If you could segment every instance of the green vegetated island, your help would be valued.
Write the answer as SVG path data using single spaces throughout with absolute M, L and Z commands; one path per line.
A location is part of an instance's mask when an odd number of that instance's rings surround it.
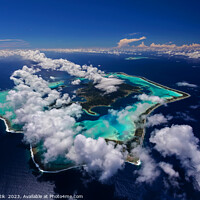
M 139 56 L 135 57 L 128 57 L 124 59 L 126 60 L 135 60 L 148 59 L 150 57 L 144 57 Z
M 118 88 L 116 92 L 106 94 L 95 87 L 93 83 L 89 81 L 80 84 L 79 88 L 76 92 L 77 96 L 86 100 L 82 101 L 79 101 L 86 115 L 94 118 L 91 119 L 86 117 L 85 119 L 76 122 L 76 126 L 81 126 L 82 128 L 79 134 L 96 139 L 103 137 L 107 142 L 112 141 L 118 144 L 124 144 L 129 154 L 126 161 L 137 165 L 140 164 L 139 158 L 134 155 L 132 155 L 131 150 L 139 145 L 142 145 L 145 133 L 145 127 L 146 117 L 156 108 L 162 105 L 163 103 L 152 101 L 151 98 L 143 99 L 137 98 L 138 95 L 146 94 L 148 96 L 155 96 L 160 98 L 158 99 L 163 99 L 163 102 L 168 103 L 180 100 L 189 97 L 190 95 L 184 92 L 169 88 L 149 80 L 143 77 L 132 76 L 124 73 L 112 73 L 107 75 L 111 75 L 124 81 Z M 31 147 L 31 151 L 32 157 L 35 163 L 42 171 L 55 172 L 62 170 L 69 169 L 77 165 L 71 161 L 61 157 L 54 161 L 47 164 L 43 164 L 43 156 L 45 152 L 42 141 L 34 147 Z M 15 114 L 13 108 L 0 106 L 0 116 L 5 122 L 7 126 L 7 130 L 21 131 L 22 127 L 12 122 L 15 117 Z M 60 87 L 64 87 L 64 81 L 54 82 L 49 84 L 49 88 L 56 89 Z M 0 103 L 5 103 L 8 91 L 2 91 L 0 94 Z M 104 114 L 98 113 L 95 108 L 101 109 L 108 109 Z M 6 115 L 7 111 L 14 113 L 9 119 Z M 116 104 L 118 104 L 117 110 L 116 108 Z

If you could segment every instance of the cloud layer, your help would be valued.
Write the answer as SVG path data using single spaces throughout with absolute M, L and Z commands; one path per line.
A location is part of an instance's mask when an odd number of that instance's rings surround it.
M 200 151 L 198 146 L 199 140 L 194 136 L 193 131 L 191 126 L 185 125 L 173 125 L 173 126 L 160 129 L 161 130 L 155 130 L 152 135 L 149 141 L 155 144 L 155 149 L 161 153 L 164 157 L 173 155 L 177 157 L 180 161 L 182 165 L 186 170 L 186 175 L 187 173 L 188 178 L 194 178 L 197 184 L 199 190 L 200 182 Z
M 195 88 L 198 87 L 197 85 L 189 83 L 185 81 L 181 81 L 183 82 L 177 82 L 176 85 L 178 86 L 182 86 Z
M 21 39 L 0 39 L 0 48 L 12 48 L 21 47 L 25 47 L 29 45 L 27 42 Z
M 86 170 L 91 173 L 96 172 L 100 180 L 103 181 L 113 175 L 117 170 L 122 168 L 126 158 L 126 151 L 124 151 L 120 145 L 115 146 L 113 143 L 108 143 L 102 138 L 95 140 L 91 138 L 87 138 L 79 134 L 83 127 L 76 125 L 76 120 L 82 115 L 82 107 L 77 103 L 72 103 L 67 106 L 65 106 L 71 102 L 71 97 L 66 92 L 63 96 L 58 90 L 48 88 L 48 82 L 41 77 L 35 74 L 35 73 L 39 71 L 38 67 L 40 66 L 44 69 L 49 69 L 65 71 L 74 76 L 85 77 L 93 81 L 97 88 L 101 89 L 105 92 L 110 92 L 115 90 L 115 86 L 121 83 L 121 80 L 111 77 L 107 78 L 103 77 L 104 73 L 91 66 L 80 66 L 63 59 L 55 60 L 47 58 L 45 55 L 37 51 L 17 51 L 5 52 L 4 50 L 3 55 L 6 56 L 21 55 L 24 59 L 28 59 L 39 63 L 36 68 L 35 66 L 29 67 L 25 66 L 21 69 L 14 72 L 11 77 L 15 84 L 14 89 L 9 91 L 7 98 L 8 103 L 15 111 L 16 117 L 13 121 L 14 123 L 23 125 L 24 141 L 34 146 L 41 142 L 43 144 L 44 156 L 43 163 L 46 164 L 52 162 L 61 157 L 63 159 L 70 159 L 78 165 L 84 165 Z M 108 90 L 100 87 L 108 87 Z M 9 112 L 6 117 L 10 117 Z
M 137 97 L 137 98 L 143 101 L 149 101 L 162 104 L 165 103 L 165 100 L 157 96 L 142 94 L 135 97 Z
M 115 144 L 111 142 L 107 144 L 103 138 L 99 138 L 95 140 L 91 138 L 87 138 L 83 135 L 79 135 L 75 138 L 73 147 L 70 150 L 66 155 L 67 158 L 74 161 L 79 164 L 86 164 L 85 169 L 89 172 L 95 172 L 102 171 L 101 175 L 100 176 L 100 180 L 104 180 L 111 176 L 115 173 L 117 172 L 117 170 L 122 168 L 124 163 L 124 159 L 125 155 L 123 154 L 122 153 L 122 146 L 119 146 L 115 147 Z
M 147 121 L 146 126 L 148 127 L 152 127 L 158 125 L 167 123 L 170 118 L 171 120 L 171 117 L 169 116 L 165 117 L 164 115 L 160 114 L 154 114 L 154 115 L 147 117 Z
M 125 38 L 120 40 L 118 43 L 118 48 L 125 47 L 126 47 L 130 44 L 129 43 L 135 42 L 146 39 L 146 38 L 144 35 L 143 37 L 130 39 Z
M 92 66 L 92 65 L 89 66 L 85 65 L 81 66 L 71 62 L 65 59 L 55 59 L 47 58 L 44 53 L 39 52 L 41 51 L 35 50 L 37 51 L 30 50 L 24 51 L 26 50 L 17 50 L 13 51 L 1 50 L 0 53 L 0 57 L 16 56 L 20 56 L 24 59 L 29 60 L 36 62 L 38 66 L 42 67 L 44 69 L 49 69 L 53 70 L 64 71 L 68 73 L 69 75 L 77 77 L 85 78 L 91 81 L 94 83 L 96 88 L 102 91 L 107 94 L 110 93 L 117 91 L 118 85 L 120 85 L 123 81 L 119 79 L 112 77 L 105 77 L 105 73 L 97 68 Z M 78 83 L 76 82 L 78 81 L 74 82 L 72 83 Z

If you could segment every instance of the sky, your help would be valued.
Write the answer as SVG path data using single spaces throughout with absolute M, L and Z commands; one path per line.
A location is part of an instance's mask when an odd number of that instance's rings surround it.
M 163 1 L 159 0 L 145 0 L 141 1 L 127 0 L 37 0 L 0 0 L 0 48 L 64 48 L 109 47 L 114 47 L 124 38 L 128 39 L 145 37 L 144 43 L 147 45 L 153 43 L 165 44 L 174 43 L 178 45 L 194 43 L 200 43 L 200 16 L 199 11 L 200 5 L 200 1 L 196 0 L 169 0 Z M 142 41 L 137 41 L 133 44 L 140 44 Z

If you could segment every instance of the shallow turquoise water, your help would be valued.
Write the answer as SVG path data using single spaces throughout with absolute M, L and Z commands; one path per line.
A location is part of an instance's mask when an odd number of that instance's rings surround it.
M 139 118 L 137 117 L 158 102 L 144 101 L 138 99 L 137 101 L 133 101 L 134 103 L 127 105 L 123 105 L 123 101 L 120 109 L 114 111 L 111 107 L 107 108 L 111 110 L 105 115 L 96 115 L 99 117 L 92 120 L 85 120 L 76 123 L 77 127 L 79 125 L 83 127 L 81 133 L 87 137 L 91 137 L 95 139 L 102 137 L 109 139 L 115 140 L 126 141 L 132 138 L 137 127 L 136 128 L 134 121 Z M 119 78 L 132 85 L 141 87 L 144 93 L 146 92 L 149 95 L 157 96 L 163 99 L 170 99 L 168 98 L 183 96 L 180 93 L 163 88 L 153 84 L 139 77 L 129 76 L 123 74 L 119 74 L 115 73 L 111 74 Z M 11 120 L 16 117 L 12 108 L 8 106 L 0 108 L 0 115 L 5 116 L 7 111 L 13 113 Z M 64 84 L 64 81 L 60 81 L 54 82 L 49 83 L 49 87 L 52 89 L 56 88 Z M 0 92 L 0 103 L 6 103 L 6 97 L 9 91 Z M 87 115 L 91 115 L 87 111 Z M 12 126 L 16 126 L 12 123 L 11 124 Z M 124 100 L 125 103 L 125 97 Z
M 63 86 L 64 85 L 64 81 L 59 81 L 55 82 L 49 82 L 48 86 L 50 87 L 48 88 L 54 89 L 60 86 Z
M 171 90 L 168 90 L 166 89 L 153 84 L 139 77 L 129 76 L 124 75 L 122 74 L 118 74 L 114 73 L 113 75 L 119 78 L 130 81 L 130 83 L 143 87 L 149 87 L 147 88 L 151 91 L 151 95 L 160 97 L 161 98 L 171 98 L 175 96 L 175 97 L 179 97 L 183 95 L 179 93 Z
M 126 141 L 131 139 L 134 135 L 136 128 L 134 121 L 135 120 L 137 120 L 139 115 L 144 112 L 149 108 L 156 104 L 155 102 L 139 101 L 137 103 L 119 111 L 116 111 L 116 114 L 112 114 L 110 111 L 107 115 L 102 116 L 97 120 L 91 121 L 93 120 L 85 120 L 82 122 L 78 124 L 84 127 L 84 129 L 83 134 L 87 137 L 91 137 L 95 139 L 99 137 L 103 137 L 108 139 L 115 140 Z
M 6 99 L 7 96 L 9 91 L 4 91 L 0 92 L 0 116 L 7 116 L 5 115 L 9 113 L 12 114 L 9 118 L 11 121 L 11 125 L 14 125 L 12 122 L 13 119 L 15 119 L 16 115 L 15 116 L 14 109 L 10 106 L 8 105 L 10 104 L 4 104 L 7 102 Z
M 138 100 L 137 102 L 131 105 L 130 104 L 131 108 L 125 113 L 125 109 L 118 110 L 119 113 L 123 115 L 123 120 L 120 120 L 118 116 L 110 114 L 109 112 L 107 115 L 102 116 L 98 119 L 93 121 L 91 120 L 85 120 L 79 124 L 84 127 L 84 129 L 83 134 L 87 137 L 91 137 L 97 139 L 98 137 L 102 137 L 114 140 L 118 140 L 125 141 L 131 139 L 134 135 L 136 128 L 134 121 L 139 115 L 143 113 L 157 103 L 157 102 L 146 101 Z M 115 74 L 109 74 L 115 76 L 126 81 L 130 84 L 141 87 L 149 92 L 149 95 L 157 96 L 163 99 L 169 99 L 175 97 L 179 97 L 183 95 L 180 93 L 160 87 L 149 82 L 139 77 L 129 76 L 113 73 Z

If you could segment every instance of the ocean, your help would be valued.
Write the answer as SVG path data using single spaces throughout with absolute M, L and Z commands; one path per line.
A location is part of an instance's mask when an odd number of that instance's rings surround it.
M 152 200 L 150 199 L 158 200 L 162 199 L 173 200 L 178 199 L 199 200 L 200 196 L 200 192 L 194 189 L 193 184 L 194 180 L 185 180 L 185 173 L 178 160 L 174 157 L 166 158 L 162 158 L 158 152 L 153 149 L 153 144 L 149 142 L 149 138 L 154 128 L 147 128 L 143 146 L 150 149 L 153 157 L 156 161 L 168 160 L 180 174 L 179 187 L 173 187 L 167 180 L 167 176 L 163 173 L 151 184 L 136 184 L 136 176 L 133 172 L 140 167 L 126 163 L 125 168 L 103 183 L 90 176 L 82 169 L 73 169 L 55 174 L 43 174 L 38 171 L 33 162 L 30 155 L 29 145 L 23 143 L 23 134 L 6 133 L 4 121 L 0 120 L 0 180 L 0 195 L 33 195 L 37 194 L 44 195 L 54 194 L 67 195 L 83 195 L 83 199 L 90 200 L 114 199 L 119 200 L 137 199 Z M 168 126 L 175 124 L 186 124 L 192 126 L 195 136 L 200 139 L 199 110 L 190 106 L 200 105 L 200 97 L 199 88 L 179 87 L 175 83 L 182 81 L 186 81 L 200 86 L 200 61 L 188 59 L 181 57 L 157 56 L 156 54 L 146 53 L 140 56 L 149 58 L 133 60 L 124 59 L 133 55 L 126 55 L 97 54 L 87 53 L 61 53 L 45 52 L 47 57 L 56 58 L 64 58 L 78 64 L 91 64 L 107 72 L 124 72 L 131 75 L 142 76 L 148 79 L 159 83 L 163 85 L 189 93 L 191 97 L 183 100 L 168 104 L 167 106 L 162 106 L 156 109 L 152 114 L 161 113 L 165 115 L 179 116 L 177 113 L 183 112 L 192 118 L 175 117 L 168 122 Z M 3 57 L 0 61 L 0 89 L 5 90 L 10 89 L 14 86 L 12 82 L 9 78 L 13 71 L 20 68 L 24 65 L 30 65 L 31 61 L 24 61 L 18 58 L 7 59 Z M 163 128 L 162 124 L 156 128 Z M 166 190 L 166 183 L 168 186 Z

